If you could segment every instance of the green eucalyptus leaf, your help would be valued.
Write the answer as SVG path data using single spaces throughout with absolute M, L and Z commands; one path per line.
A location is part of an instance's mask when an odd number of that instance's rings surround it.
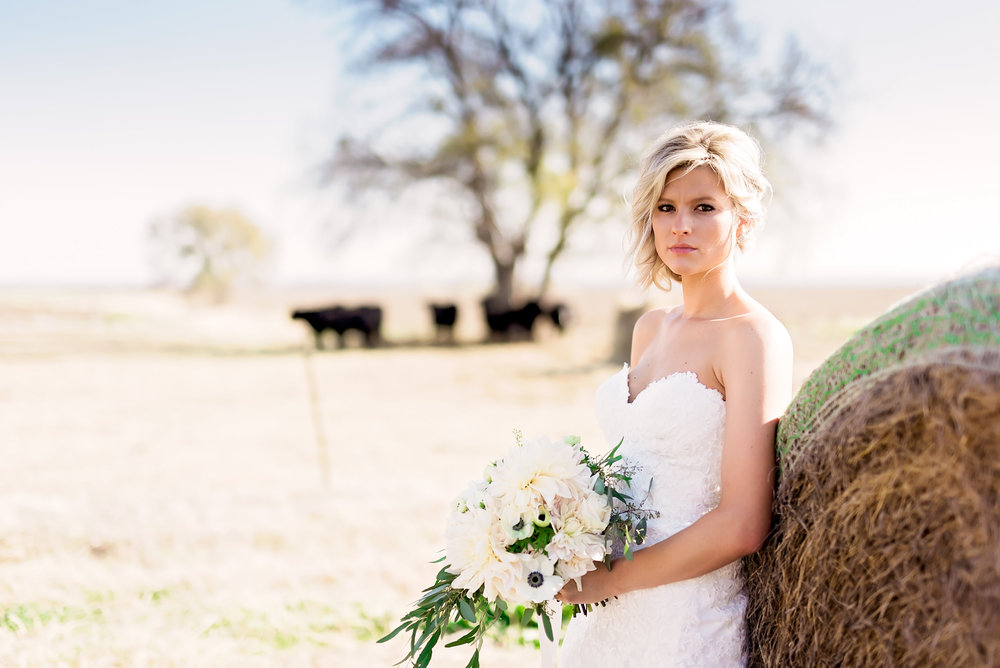
M 554 641 L 554 636 L 553 631 L 549 617 L 547 614 L 540 614 L 543 623 L 544 631 L 546 636 L 550 641 Z
M 474 629 L 458 639 L 451 642 L 445 645 L 446 648 L 448 648 L 465 644 L 469 644 L 475 641 L 477 637 L 478 633 L 478 629 Z
M 474 624 L 476 623 L 476 612 L 466 598 L 461 598 L 458 602 L 458 607 L 462 617 Z
M 412 627 L 412 631 L 410 641 L 410 651 L 408 656 L 414 656 L 416 653 L 419 646 L 417 642 L 417 634 L 420 628 L 420 624 L 416 624 Z
M 452 588 L 449 582 L 432 586 L 424 590 L 425 594 L 421 597 L 420 601 L 422 602 L 436 597 L 441 594 Z
M 535 611 L 534 608 L 529 607 L 526 608 L 521 616 L 520 621 L 521 626 L 527 626 L 531 620 L 532 616 Z
M 417 658 L 415 664 L 415 668 L 426 668 L 429 666 L 434 646 L 440 636 L 440 632 L 437 632 L 429 638 L 426 645 L 423 650 Z
M 612 458 L 616 456 L 617 451 L 622 447 L 624 441 L 624 437 L 605 455 L 604 460 L 605 462 L 609 462 Z
M 390 640 L 403 630 L 408 628 L 409 624 L 403 623 L 398 626 L 388 634 L 384 636 L 375 642 L 380 643 L 386 642 Z
M 436 631 L 432 623 L 429 620 L 425 625 L 425 631 L 414 645 L 414 649 L 422 647 L 425 647 L 425 643 L 429 641 L 429 638 L 441 632 Z

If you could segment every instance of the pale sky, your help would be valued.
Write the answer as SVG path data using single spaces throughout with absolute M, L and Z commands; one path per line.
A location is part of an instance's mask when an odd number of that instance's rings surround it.
M 310 171 L 346 124 L 358 122 L 340 79 L 335 19 L 315 2 L 283 0 L 184 0 L 155 4 L 110 0 L 0 1 L 0 285 L 143 285 L 152 279 L 143 240 L 150 220 L 192 203 L 238 207 L 276 238 L 279 250 L 268 280 L 280 284 L 362 281 L 401 282 L 486 276 L 473 247 L 419 249 L 404 227 L 372 226 L 357 236 L 346 254 L 334 255 L 321 232 L 340 205 L 310 182 Z M 985 0 L 807 3 L 790 0 L 737 0 L 738 13 L 769 49 L 794 32 L 812 57 L 827 64 L 840 81 L 835 100 L 838 125 L 825 146 L 788 157 L 801 175 L 794 221 L 776 207 L 773 224 L 743 261 L 746 273 L 760 279 L 908 281 L 944 278 L 971 264 L 1000 259 L 1000 220 L 995 212 L 1000 148 L 1000 85 L 1000 5 Z M 621 280 L 620 227 L 612 223 L 566 264 L 563 276 Z M 807 249 L 795 249 L 766 234 L 808 224 L 816 241 Z

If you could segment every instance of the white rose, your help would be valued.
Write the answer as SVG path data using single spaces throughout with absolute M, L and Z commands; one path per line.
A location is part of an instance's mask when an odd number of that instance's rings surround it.
M 557 530 L 546 548 L 547 553 L 554 558 L 561 560 L 570 560 L 585 558 L 592 561 L 603 559 L 605 555 L 605 546 L 604 537 L 598 534 L 587 532 L 582 529 L 582 525 L 574 518 L 569 518 L 561 529 Z
M 589 492 L 576 507 L 576 514 L 583 526 L 585 531 L 596 533 L 601 532 L 607 527 L 611 517 L 611 508 L 605 495 Z
M 518 593 L 518 582 L 520 575 L 520 569 L 515 559 L 501 561 L 497 560 L 491 563 L 484 572 L 483 585 L 483 595 L 490 601 L 494 601 L 498 598 L 508 602 L 516 600 Z M 513 557 L 517 555 L 509 555 Z
M 573 581 L 576 583 L 578 590 L 582 590 L 581 577 L 588 572 L 595 569 L 598 565 L 595 560 L 584 556 L 566 560 L 560 559 L 557 563 L 555 569 L 556 574 L 563 578 L 564 582 Z

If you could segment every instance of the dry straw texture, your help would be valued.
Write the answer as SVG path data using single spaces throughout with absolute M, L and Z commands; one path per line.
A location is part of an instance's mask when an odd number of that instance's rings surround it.
M 751 665 L 763 666 L 1000 666 L 1000 659 L 1000 423 L 1000 272 L 994 270 L 940 286 L 894 309 L 857 334 L 811 376 L 796 399 L 778 436 L 782 467 L 775 505 L 776 526 L 763 550 L 747 561 Z

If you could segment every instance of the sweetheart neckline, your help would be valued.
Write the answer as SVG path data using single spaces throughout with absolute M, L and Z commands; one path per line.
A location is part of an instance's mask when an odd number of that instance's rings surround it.
M 632 398 L 628 372 L 629 374 L 630 368 L 626 362 L 619 374 L 624 373 L 624 387 L 625 401 L 626 405 L 631 406 L 635 404 L 643 394 L 653 386 L 672 379 L 676 377 L 686 377 L 693 381 L 696 386 L 709 393 L 716 396 L 723 405 L 725 405 L 725 399 L 721 392 L 702 383 L 694 371 L 676 371 L 656 379 L 649 383 Z

